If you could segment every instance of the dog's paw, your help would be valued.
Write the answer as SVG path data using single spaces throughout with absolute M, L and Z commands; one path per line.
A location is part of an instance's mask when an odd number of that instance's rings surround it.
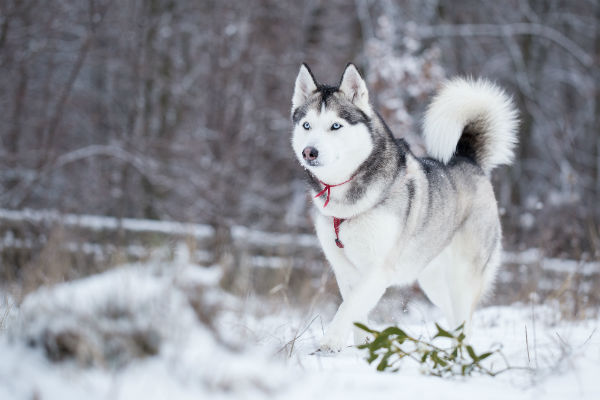
M 335 336 L 325 335 L 320 342 L 319 351 L 323 353 L 337 353 L 341 351 L 346 345 L 346 341 L 344 340 L 342 336 Z

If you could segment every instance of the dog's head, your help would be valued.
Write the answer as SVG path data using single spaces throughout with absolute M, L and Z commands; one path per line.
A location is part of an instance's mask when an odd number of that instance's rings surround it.
M 292 103 L 292 113 L 293 129 L 292 146 L 301 165 L 322 181 L 331 184 L 337 184 L 350 179 L 357 169 L 371 154 L 373 147 L 373 139 L 369 127 L 373 112 L 369 102 L 367 87 L 355 66 L 350 63 L 346 68 L 338 86 L 321 85 L 317 83 L 307 65 L 303 64 L 296 79 Z

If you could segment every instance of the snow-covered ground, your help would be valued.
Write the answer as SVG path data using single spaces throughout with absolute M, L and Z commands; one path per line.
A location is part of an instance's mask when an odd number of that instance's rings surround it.
M 311 305 L 294 308 L 277 298 L 235 297 L 218 289 L 219 267 L 205 268 L 191 264 L 183 248 L 175 261 L 128 265 L 97 275 L 33 292 L 18 306 L 7 294 L 0 293 L 0 399 L 241 399 L 266 398 L 289 399 L 325 398 L 330 399 L 398 398 L 423 399 L 531 399 L 600 398 L 600 320 L 596 317 L 581 321 L 563 321 L 554 305 L 529 304 L 479 309 L 475 314 L 472 343 L 481 352 L 500 342 L 511 365 L 532 367 L 532 372 L 514 369 L 496 377 L 480 376 L 465 378 L 441 379 L 420 374 L 419 366 L 406 359 L 397 373 L 381 373 L 365 362 L 365 353 L 351 347 L 334 356 L 310 355 L 316 348 L 324 326 L 335 310 L 333 302 L 316 299 Z M 388 298 L 372 317 L 379 328 L 394 321 L 414 335 L 431 336 L 440 313 L 425 303 L 409 303 L 407 310 L 396 308 Z M 491 358 L 497 368 L 503 365 L 501 358 Z

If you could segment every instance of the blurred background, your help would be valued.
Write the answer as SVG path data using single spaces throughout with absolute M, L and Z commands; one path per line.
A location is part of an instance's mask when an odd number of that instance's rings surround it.
M 290 149 L 290 99 L 299 64 L 307 62 L 320 82 L 337 83 L 347 61 L 357 63 L 369 84 L 372 100 L 397 136 L 406 138 L 421 155 L 420 123 L 425 106 L 442 81 L 457 74 L 488 77 L 511 93 L 521 113 L 520 140 L 515 165 L 497 170 L 493 178 L 503 221 L 507 266 L 495 301 L 511 302 L 535 291 L 551 296 L 568 296 L 568 311 L 575 316 L 584 306 L 598 303 L 600 230 L 600 3 L 595 0 L 511 0 L 507 1 L 395 0 L 209 1 L 137 0 L 3 0 L 0 4 L 0 281 L 24 293 L 41 285 L 87 276 L 123 262 L 148 258 L 156 248 L 184 240 L 200 265 L 220 265 L 225 272 L 222 284 L 233 291 L 304 297 L 326 284 L 335 292 L 335 285 L 313 234 L 303 174 Z M 539 288 L 540 276 L 548 278 L 550 283 Z

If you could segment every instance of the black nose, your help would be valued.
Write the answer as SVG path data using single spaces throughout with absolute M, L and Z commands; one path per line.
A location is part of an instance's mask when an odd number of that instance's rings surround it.
M 305 160 L 310 161 L 315 160 L 318 156 L 318 151 L 316 148 L 312 147 L 305 147 L 302 153 Z

